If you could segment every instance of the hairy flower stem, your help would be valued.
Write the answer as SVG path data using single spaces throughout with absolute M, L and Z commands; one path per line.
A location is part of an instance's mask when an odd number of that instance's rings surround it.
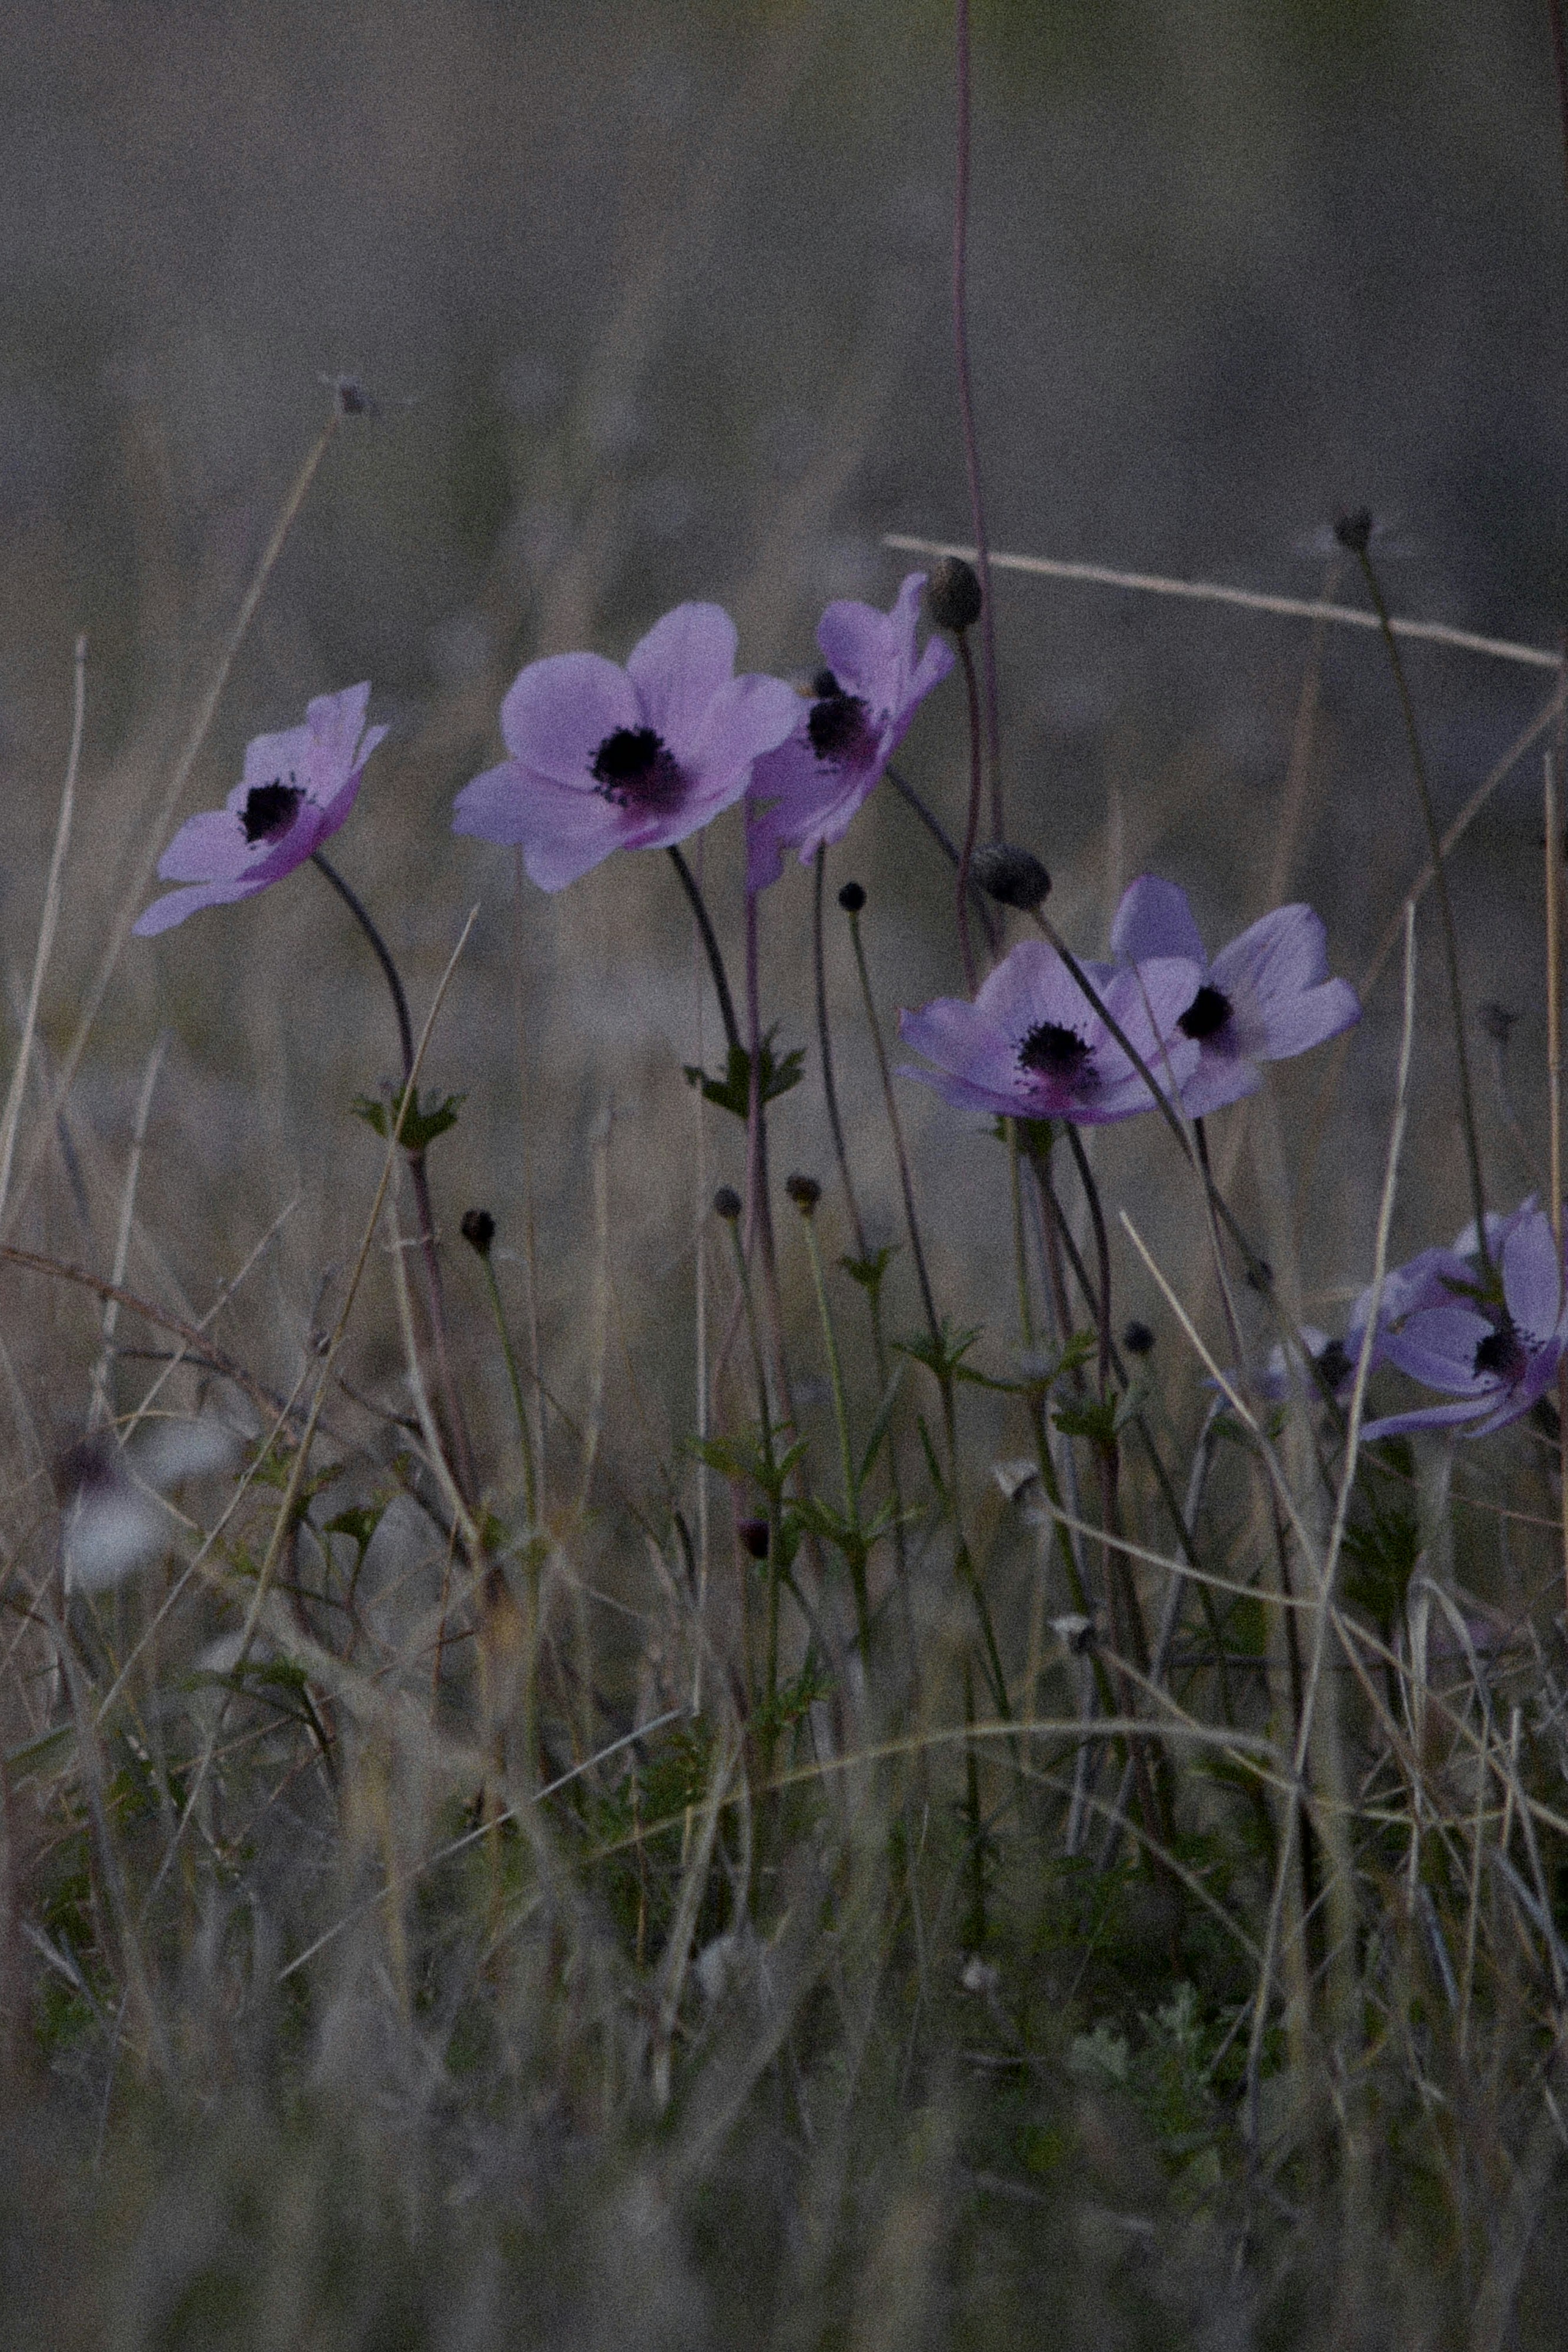
M 869 1671 L 871 1630 L 866 1568 L 867 1549 L 862 1533 L 859 1481 L 856 1470 L 842 1365 L 813 1217 L 807 1213 L 802 1220 L 829 1370 L 830 1385 L 839 1446 L 846 1533 L 844 1550 L 850 1571 L 856 1613 L 857 1639 L 862 1657 Z
M 690 905 L 708 962 L 727 1045 L 732 1053 L 742 1050 L 742 1039 L 722 954 L 703 893 L 679 846 L 671 844 L 668 853 Z
M 492 1257 L 486 1250 L 481 1260 L 492 1311 L 503 1353 L 518 1430 L 524 1475 L 525 1507 L 530 1532 L 537 1528 L 538 1518 L 538 1496 L 531 1423 L 526 1404 L 524 1389 Z
M 861 1267 L 866 1271 L 865 1289 L 879 1397 L 887 1392 L 888 1367 L 882 1311 L 880 1279 L 872 1278 L 870 1248 L 849 1163 L 837 1094 L 826 981 L 824 926 L 825 845 L 819 845 L 814 862 L 813 958 L 820 1060 L 831 1137 Z M 908 1586 L 907 1558 L 901 1478 L 894 1435 L 890 1426 L 885 1441 L 894 1517 L 893 1536 L 912 1688 L 917 1679 L 917 1652 Z
M 1490 1283 L 1495 1274 L 1486 1228 L 1485 1192 L 1469 1056 L 1456 927 L 1444 860 L 1442 838 L 1432 801 L 1416 714 L 1401 654 L 1376 571 L 1364 544 L 1354 550 L 1383 636 L 1399 705 L 1427 841 L 1448 974 L 1459 1086 L 1461 1118 L 1478 1240 L 1478 1253 L 1484 1278 Z
M 974 665 L 966 634 L 958 633 L 957 643 L 966 681 L 970 742 L 970 776 L 965 835 L 956 871 L 956 899 L 959 943 L 967 986 L 972 997 L 977 990 L 977 970 L 968 919 L 968 898 L 972 863 L 977 840 L 982 794 L 982 751 L 979 705 Z
M 956 869 L 960 862 L 961 851 L 926 801 L 901 772 L 889 765 L 883 771 L 884 776 L 934 840 L 950 865 Z M 1000 936 L 991 903 L 971 877 L 967 898 L 971 913 L 979 919 L 989 952 L 996 954 Z
M 745 1227 L 745 1246 L 748 1258 L 754 1244 L 759 1248 L 771 1334 L 775 1372 L 781 1408 L 791 1426 L 799 1426 L 785 1344 L 785 1327 L 770 1201 L 766 1108 L 763 1097 L 758 892 L 748 890 L 746 898 L 746 958 L 748 1076 Z
M 452 1367 L 448 1324 L 423 1149 L 406 1150 L 405 1157 L 415 1202 L 420 1246 L 424 1264 L 438 1374 L 449 1424 L 448 1438 L 455 1483 L 470 1511 L 476 1502 L 477 1487 L 466 1421 Z M 310 859 L 344 902 L 371 946 L 392 994 L 399 1032 L 405 1094 L 413 1078 L 414 1042 L 406 993 L 385 940 L 359 897 L 320 851 L 315 851 Z
M 974 410 L 967 324 L 967 277 L 971 141 L 970 31 L 968 0 L 956 0 L 956 130 L 952 282 L 952 311 L 961 428 L 982 599 L 981 620 L 988 741 L 991 778 L 992 830 L 996 840 L 1005 839 L 999 719 L 990 565 Z
M 850 912 L 849 919 L 864 1011 L 878 1066 L 885 1110 L 898 1169 L 909 1237 L 931 1343 L 931 1365 L 938 1382 L 947 1453 L 948 1500 L 955 1526 L 955 1570 L 971 1592 L 984 1643 L 998 1710 L 1004 1720 L 1011 1720 L 1006 1682 L 989 1609 L 968 1546 L 962 1517 L 955 1384 L 952 1368 L 947 1360 L 946 1335 L 936 1311 L 921 1237 L 909 1161 L 857 913 Z

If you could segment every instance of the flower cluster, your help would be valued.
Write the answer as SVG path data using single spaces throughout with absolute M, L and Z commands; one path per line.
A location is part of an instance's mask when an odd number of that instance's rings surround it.
M 1112 929 L 1113 962 L 1082 964 L 1086 991 L 1059 954 L 1042 940 L 1027 940 L 1013 949 L 983 984 L 972 1004 L 946 998 L 902 1017 L 903 1037 L 937 1068 L 908 1070 L 959 1106 L 1035 1118 L 1059 1118 L 1091 1125 L 1119 1119 L 1155 1107 L 1150 1079 L 1192 1118 L 1201 1117 L 1258 1088 L 1262 1062 L 1291 1056 L 1338 1034 L 1359 1019 L 1360 1004 L 1349 984 L 1328 975 L 1324 926 L 1308 906 L 1287 906 L 1252 925 L 1209 963 L 1185 893 L 1173 884 L 1145 876 L 1125 891 Z

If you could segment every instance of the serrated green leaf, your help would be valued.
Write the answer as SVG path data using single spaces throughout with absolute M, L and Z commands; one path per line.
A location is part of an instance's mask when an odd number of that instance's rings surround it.
M 697 1066 L 683 1066 L 687 1084 L 700 1087 L 704 1098 L 746 1122 L 749 1115 L 751 1074 L 750 1055 L 745 1047 L 735 1045 L 728 1049 L 725 1072 L 721 1076 L 711 1076 Z M 777 1057 L 772 1050 L 776 1029 L 770 1029 L 760 1042 L 758 1064 L 759 1095 L 764 1105 L 797 1087 L 803 1076 L 804 1047 L 792 1048 Z
M 446 1096 L 438 1106 L 422 1111 L 417 1088 L 413 1089 L 398 1139 L 402 1148 L 413 1155 L 424 1151 L 434 1139 L 456 1124 L 459 1109 L 465 1097 L 461 1094 Z M 395 1129 L 403 1098 L 401 1089 L 387 1101 L 361 1095 L 353 1098 L 350 1109 L 385 1140 Z

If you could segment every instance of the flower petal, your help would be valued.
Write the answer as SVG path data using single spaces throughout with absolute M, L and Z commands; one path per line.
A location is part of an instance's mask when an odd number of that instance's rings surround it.
M 1548 1218 L 1539 1210 L 1514 1226 L 1502 1248 L 1500 1268 L 1507 1310 L 1518 1330 L 1542 1342 L 1560 1328 L 1563 1309 L 1562 1265 Z
M 523 849 L 526 870 L 538 886 L 551 891 L 566 887 L 624 844 L 624 814 L 598 793 L 562 785 L 527 771 L 516 761 L 506 761 L 476 777 L 456 795 L 453 831 Z
M 555 783 L 589 789 L 593 761 L 603 740 L 621 728 L 637 729 L 645 723 L 642 702 L 629 675 L 600 655 L 575 653 L 547 657 L 526 667 L 509 688 L 501 707 L 501 732 L 508 751 L 521 769 Z
M 1120 962 L 1133 963 L 1156 957 L 1182 957 L 1197 964 L 1201 973 L 1207 971 L 1207 957 L 1186 893 L 1178 886 L 1149 875 L 1135 879 L 1124 893 L 1112 929 L 1112 951 Z
M 1360 1434 L 1364 1444 L 1426 1429 L 1454 1427 L 1486 1418 L 1489 1399 L 1476 1398 L 1448 1405 L 1431 1405 L 1364 1423 Z
M 233 903 L 256 894 L 266 884 L 246 879 L 238 881 L 204 883 L 172 891 L 153 901 L 132 926 L 133 935 L 142 937 L 155 936 L 183 921 L 187 916 L 207 906 Z
M 1456 1393 L 1474 1393 L 1490 1399 L 1500 1385 L 1498 1373 L 1478 1373 L 1474 1367 L 1478 1348 L 1494 1334 L 1494 1324 L 1473 1309 L 1457 1306 L 1432 1308 L 1411 1317 L 1400 1331 L 1389 1336 L 1384 1350 L 1387 1360 L 1427 1386 Z
M 685 766 L 713 699 L 732 682 L 737 637 L 735 623 L 722 608 L 710 603 L 687 602 L 663 616 L 639 643 L 628 658 L 627 670 L 641 700 L 645 721 L 658 732 L 678 761 Z
M 157 868 L 161 880 L 192 883 L 238 877 L 255 860 L 254 845 L 247 844 L 238 817 L 227 811 L 204 811 L 186 820 L 164 852 Z

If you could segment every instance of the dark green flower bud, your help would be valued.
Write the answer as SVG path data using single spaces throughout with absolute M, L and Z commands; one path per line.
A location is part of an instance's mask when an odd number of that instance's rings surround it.
M 927 607 L 932 621 L 937 627 L 957 634 L 965 632 L 979 618 L 983 601 L 979 577 L 973 566 L 961 557 L 948 556 L 939 560 L 929 573 L 925 593 Z
M 1336 540 L 1350 551 L 1361 556 L 1367 551 L 1373 532 L 1374 520 L 1371 509 L 1364 506 L 1340 514 L 1336 517 L 1333 528 Z
M 821 1187 L 816 1180 L 805 1174 L 797 1172 L 787 1178 L 785 1189 L 789 1196 L 805 1218 L 812 1215 L 821 1199 Z
M 841 887 L 838 894 L 839 904 L 845 912 L 852 916 L 860 914 L 866 903 L 866 891 L 858 882 L 851 881 Z
M 472 1208 L 464 1213 L 460 1223 L 461 1235 L 482 1259 L 488 1259 L 497 1229 L 494 1216 L 486 1210 Z
M 1029 912 L 1041 904 L 1051 889 L 1051 874 L 1031 852 L 1009 844 L 996 842 L 979 845 L 973 855 L 970 870 L 973 879 L 987 895 L 1000 903 Z
M 1140 1320 L 1133 1319 L 1126 1324 L 1123 1336 L 1123 1344 L 1127 1352 L 1136 1357 L 1147 1356 L 1152 1350 L 1155 1342 L 1155 1335 L 1148 1326 Z
M 725 1222 L 735 1223 L 740 1218 L 743 1207 L 741 1197 L 734 1188 L 727 1184 L 719 1187 L 714 1195 L 713 1207 L 716 1214 Z

